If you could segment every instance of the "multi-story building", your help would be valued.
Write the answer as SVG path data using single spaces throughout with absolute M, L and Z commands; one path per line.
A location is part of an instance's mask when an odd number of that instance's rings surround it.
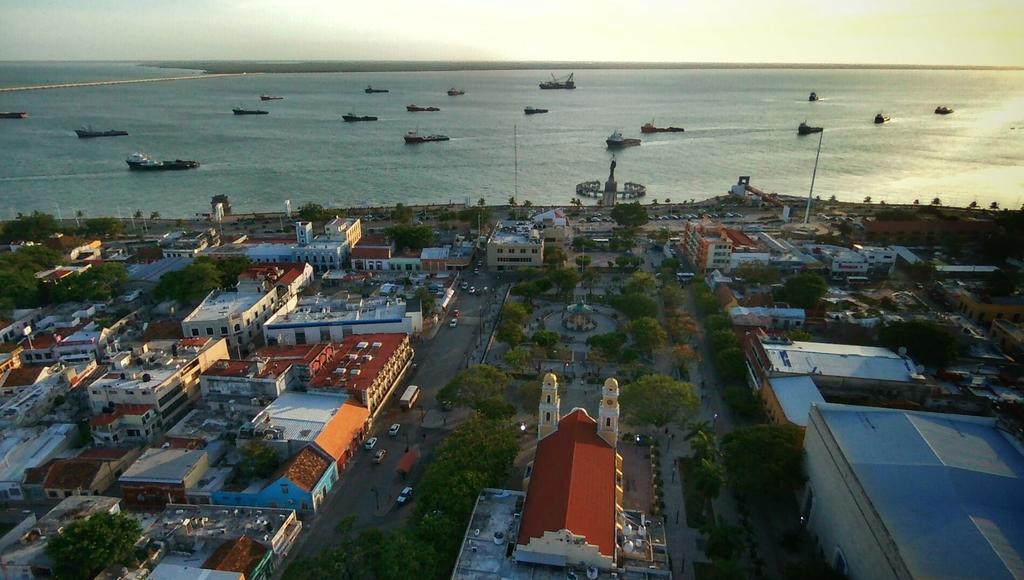
M 978 323 L 987 323 L 996 320 L 1007 320 L 1014 323 L 1024 322 L 1024 295 L 996 296 L 989 296 L 973 292 L 965 288 L 959 290 L 957 298 L 957 307 L 959 311 Z
M 0 342 L 7 343 L 16 343 L 22 341 L 26 335 L 26 328 L 31 329 L 44 315 L 44 310 L 40 308 L 33 308 L 31 309 L 18 309 L 11 311 L 9 317 L 0 318 Z
M 838 572 L 853 580 L 898 580 L 916 578 L 1019 578 L 1024 550 L 1024 526 L 1024 458 L 1020 432 L 1002 428 L 993 418 L 862 407 L 822 403 L 812 407 L 804 441 L 807 480 L 802 509 L 803 520 L 824 557 Z
M 87 386 L 90 406 L 95 420 L 106 421 L 112 415 L 119 423 L 127 413 L 124 409 L 140 411 L 144 405 L 155 414 L 155 422 L 147 423 L 155 426 L 151 434 L 171 426 L 185 415 L 199 395 L 199 375 L 217 361 L 228 358 L 226 343 L 223 339 L 202 338 L 186 339 L 175 341 L 152 341 L 128 352 L 117 353 L 111 356 L 112 364 L 108 371 Z M 145 413 L 136 417 L 145 418 Z
M 260 337 L 263 323 L 279 308 L 280 300 L 276 290 L 265 292 L 213 290 L 182 322 L 182 331 L 185 337 L 217 337 L 225 340 L 228 349 L 234 352 L 245 352 Z
M 534 225 L 538 230 L 542 239 L 543 239 L 546 247 L 553 247 L 566 250 L 572 241 L 572 230 L 568 218 L 562 209 L 558 208 L 534 215 L 531 219 Z
M 265 357 L 256 356 L 254 360 L 239 360 L 227 359 L 218 361 L 205 370 L 200 377 L 201 392 L 205 401 L 225 399 L 247 399 L 258 398 L 271 400 L 279 396 L 297 381 L 295 365 L 290 362 L 273 361 Z
M 704 275 L 715 270 L 728 271 L 730 267 L 733 250 L 733 239 L 730 233 L 743 235 L 742 233 L 726 228 L 719 223 L 707 221 L 691 221 L 686 223 L 680 240 L 685 256 L 693 266 L 699 275 Z
M 199 485 L 202 478 L 209 470 L 211 466 L 219 461 L 225 452 L 223 444 L 215 443 L 201 449 L 187 449 L 172 447 L 149 448 L 118 478 L 126 508 L 143 511 L 157 511 L 162 509 L 169 503 L 188 503 L 188 490 Z
M 325 345 L 324 362 L 317 372 L 312 374 L 308 383 L 308 390 L 328 393 L 345 392 L 368 409 L 371 419 L 379 414 L 389 397 L 394 393 L 411 366 L 414 354 L 409 335 L 402 333 L 379 333 L 375 334 L 350 336 L 340 343 L 329 343 Z
M 0 501 L 24 501 L 25 495 L 22 486 L 26 470 L 39 466 L 69 449 L 77 430 L 75 425 L 63 423 L 42 427 L 0 430 L 0 495 Z
M 205 230 L 196 232 L 176 232 L 165 237 L 161 242 L 162 255 L 166 258 L 194 258 L 209 247 L 214 247 L 220 245 L 220 236 L 218 230 L 213 227 Z
M 396 333 L 417 334 L 422 332 L 423 322 L 418 300 L 414 302 L 388 298 L 347 300 L 316 296 L 300 299 L 294 307 L 283 308 L 274 314 L 264 325 L 264 334 L 268 344 L 297 345 L 319 342 L 339 342 L 354 334 Z
M 504 222 L 495 227 L 487 241 L 486 249 L 487 263 L 488 267 L 500 270 L 511 270 L 530 267 L 539 267 L 543 266 L 544 246 L 544 241 L 539 232 L 530 223 L 522 222 Z
M 270 265 L 256 265 L 241 273 L 238 278 L 237 291 L 242 292 L 253 292 L 264 293 L 276 290 L 279 298 L 285 300 L 297 295 L 312 282 L 314 274 L 312 266 L 305 263 L 290 264 L 283 263 Z
M 1024 325 L 1003 319 L 998 319 L 993 321 L 991 331 L 994 342 L 1006 353 L 1016 357 L 1024 353 Z

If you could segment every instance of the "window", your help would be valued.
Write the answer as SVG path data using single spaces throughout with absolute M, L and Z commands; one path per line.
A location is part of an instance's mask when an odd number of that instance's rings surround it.
M 546 412 L 545 415 L 545 420 L 546 422 L 550 422 L 551 420 L 551 414 L 550 412 Z
M 306 336 L 304 331 L 295 331 L 295 345 L 302 345 L 306 344 Z
M 200 334 L 200 332 L 198 328 L 192 328 L 191 331 L 191 335 L 194 337 L 198 337 Z
M 206 330 L 206 334 L 209 336 L 213 336 L 213 328 L 211 327 L 207 327 Z
M 239 324 L 235 324 L 234 326 L 234 330 L 236 333 L 241 331 L 241 325 Z
M 320 342 L 330 342 L 331 339 L 330 330 L 326 328 L 320 328 Z
M 285 483 L 281 483 L 281 492 L 286 495 L 290 493 L 290 488 L 289 484 Z
M 605 427 L 611 427 L 611 419 L 610 417 L 606 417 L 605 420 Z
M 226 326 L 222 326 L 220 329 L 221 332 L 221 336 L 227 336 L 228 332 L 228 327 Z

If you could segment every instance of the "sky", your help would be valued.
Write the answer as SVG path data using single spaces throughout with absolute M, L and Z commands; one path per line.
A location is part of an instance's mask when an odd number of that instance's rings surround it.
M 291 0 L 0 0 L 0 60 L 516 60 L 789 63 L 835 63 L 1024 66 L 1024 1 L 1020 0 L 585 0 Z

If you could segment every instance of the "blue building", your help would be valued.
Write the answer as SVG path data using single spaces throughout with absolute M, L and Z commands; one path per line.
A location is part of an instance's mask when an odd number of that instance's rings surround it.
M 338 470 L 336 461 L 316 445 L 312 444 L 305 447 L 289 459 L 270 479 L 253 482 L 245 489 L 232 489 L 226 487 L 213 493 L 212 502 L 218 505 L 225 505 L 278 508 L 288 508 L 303 512 L 315 512 L 319 507 L 338 480 Z

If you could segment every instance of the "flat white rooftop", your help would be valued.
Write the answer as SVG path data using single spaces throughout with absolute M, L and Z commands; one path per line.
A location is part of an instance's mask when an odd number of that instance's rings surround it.
M 283 428 L 282 440 L 315 440 L 324 427 L 338 411 L 348 397 L 344 395 L 295 393 L 287 392 L 277 398 L 254 418 L 251 423 L 257 427 L 273 426 Z
M 788 421 L 793 424 L 803 427 L 807 426 L 811 405 L 820 404 L 825 402 L 813 380 L 807 376 L 773 378 L 769 380 L 773 391 Z
M 912 361 L 886 348 L 825 343 L 795 341 L 789 344 L 761 341 L 774 371 L 789 374 L 802 374 L 903 382 L 913 381 L 917 371 Z
M 184 320 L 188 322 L 218 320 L 234 315 L 241 314 L 247 311 L 257 304 L 266 295 L 261 293 L 245 292 L 214 291 Z

